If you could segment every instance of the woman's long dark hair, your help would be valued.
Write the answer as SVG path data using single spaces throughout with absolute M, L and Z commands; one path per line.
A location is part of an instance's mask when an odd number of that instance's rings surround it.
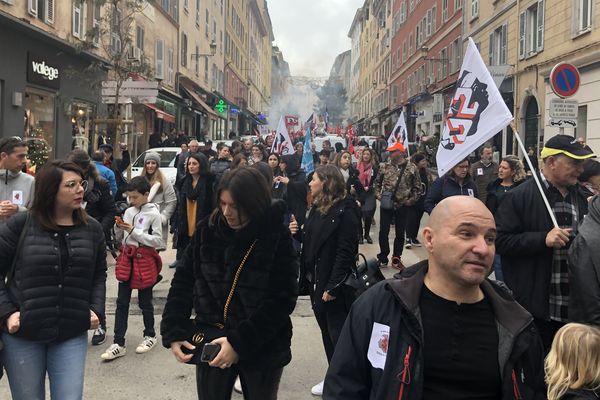
M 221 195 L 224 191 L 228 191 L 236 205 L 239 213 L 249 220 L 249 222 L 255 221 L 263 217 L 270 206 L 271 202 L 271 189 L 267 182 L 267 180 L 257 169 L 248 167 L 239 167 L 224 174 L 219 183 L 216 195 L 217 206 L 210 217 L 210 225 L 215 226 L 219 219 L 225 220 L 220 207 L 220 201 Z
M 35 185 L 34 198 L 31 211 L 43 228 L 51 231 L 55 231 L 59 229 L 54 216 L 56 198 L 65 172 L 74 172 L 84 179 L 84 172 L 76 163 L 60 160 L 48 161 L 36 174 Z M 73 221 L 75 225 L 87 224 L 87 214 L 83 208 L 79 208 L 73 211 Z

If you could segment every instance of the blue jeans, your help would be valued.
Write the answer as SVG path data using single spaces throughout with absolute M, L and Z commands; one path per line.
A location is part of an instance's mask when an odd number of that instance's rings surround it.
M 45 400 L 45 378 L 47 372 L 49 379 L 52 400 L 81 400 L 83 396 L 83 391 L 85 364 L 87 349 L 87 332 L 72 338 L 61 342 L 41 343 L 31 341 L 13 336 L 6 333 L 2 333 L 4 348 L 1 354 L 2 360 L 9 379 L 9 384 L 13 400 Z

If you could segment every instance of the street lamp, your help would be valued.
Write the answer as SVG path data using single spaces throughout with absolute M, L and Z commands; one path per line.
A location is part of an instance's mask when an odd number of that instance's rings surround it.
M 200 54 L 201 53 L 195 54 L 197 53 L 191 54 L 191 57 L 196 59 L 200 57 L 211 57 L 215 56 L 216 52 L 217 45 L 214 39 L 213 39 L 209 45 L 210 51 L 210 53 Z
M 421 57 L 423 57 L 424 60 L 429 61 L 436 61 L 446 63 L 450 62 L 449 61 L 449 59 L 445 58 L 429 58 L 427 57 L 429 50 L 430 49 L 426 46 L 423 46 L 419 49 Z

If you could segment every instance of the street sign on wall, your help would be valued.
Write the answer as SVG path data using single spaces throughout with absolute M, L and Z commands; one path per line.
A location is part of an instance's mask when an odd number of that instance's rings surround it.
M 143 98 L 158 97 L 158 81 L 124 81 L 120 89 L 119 94 L 120 98 L 126 97 L 133 98 Z M 104 81 L 102 84 L 102 96 L 109 97 L 115 97 L 116 95 L 117 81 Z
M 566 63 L 558 63 L 552 70 L 550 74 L 550 85 L 555 94 L 560 97 L 565 98 L 573 96 L 577 91 L 580 85 L 580 75 L 578 70 L 574 65 Z
M 573 99 L 551 99 L 550 101 L 549 114 L 551 118 L 566 119 L 577 119 L 578 115 L 578 101 Z

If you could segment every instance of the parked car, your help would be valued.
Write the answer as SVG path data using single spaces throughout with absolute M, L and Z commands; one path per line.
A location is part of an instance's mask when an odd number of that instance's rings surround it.
M 141 175 L 144 165 L 144 161 L 145 157 L 148 152 L 155 152 L 159 154 L 161 158 L 160 168 L 162 172 L 169 181 L 174 185 L 177 174 L 177 169 L 175 163 L 175 158 L 181 151 L 181 147 L 161 147 L 159 148 L 152 148 L 141 153 L 133 163 L 131 167 L 131 177 L 133 177 Z
M 314 138 L 315 148 L 317 152 L 321 151 L 323 147 L 323 143 L 325 140 L 329 140 L 333 149 L 335 149 L 336 142 L 337 143 L 341 143 L 344 149 L 348 148 L 347 147 L 347 143 L 345 138 L 337 136 L 327 135 L 329 136 L 318 136 Z

